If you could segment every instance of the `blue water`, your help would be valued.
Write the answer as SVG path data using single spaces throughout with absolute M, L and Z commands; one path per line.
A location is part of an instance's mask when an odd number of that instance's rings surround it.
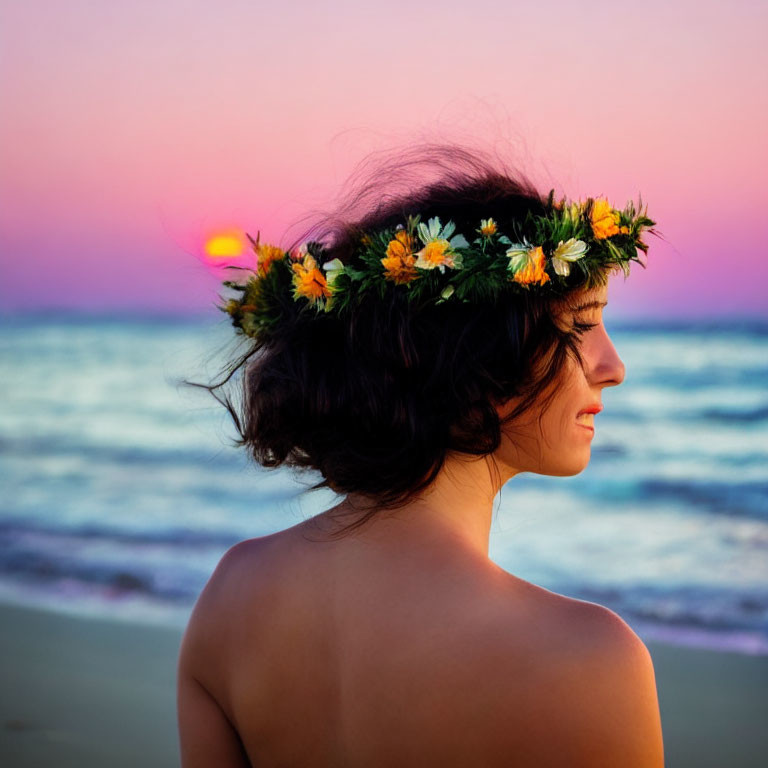
M 0 319 L 0 599 L 85 614 L 183 625 L 198 594 L 224 551 L 235 542 L 290 526 L 335 502 L 330 492 L 301 495 L 313 478 L 297 481 L 285 470 L 271 472 L 249 465 L 244 455 L 228 444 L 235 434 L 224 411 L 208 394 L 174 386 L 180 377 L 209 378 L 221 360 L 213 353 L 233 340 L 229 326 L 217 319 L 177 320 L 33 319 Z M 644 638 L 768 655 L 768 323 L 622 325 L 605 321 L 628 371 L 622 386 L 605 390 L 589 467 L 575 478 L 518 475 L 502 490 L 491 537 L 491 556 L 505 569 L 554 591 L 603 604 L 618 612 Z

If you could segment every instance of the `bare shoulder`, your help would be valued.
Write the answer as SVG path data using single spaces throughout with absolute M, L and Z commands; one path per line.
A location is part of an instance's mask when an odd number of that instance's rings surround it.
M 563 674 L 578 687 L 581 712 L 576 721 L 596 730 L 601 739 L 593 741 L 595 754 L 591 765 L 605 764 L 654 768 L 664 766 L 662 732 L 653 662 L 647 647 L 626 622 L 613 611 L 593 603 L 576 601 L 572 609 L 577 617 L 575 625 L 581 635 L 577 646 L 582 665 L 566 664 Z
M 552 597 L 556 620 L 561 621 L 570 628 L 568 635 L 571 642 L 582 651 L 596 655 L 600 658 L 617 656 L 618 658 L 650 661 L 650 654 L 642 641 L 626 621 L 613 611 L 602 605 L 549 593 Z
M 231 546 L 222 556 L 198 597 L 187 624 L 182 641 L 179 660 L 179 668 L 183 668 L 204 683 L 209 679 L 221 679 L 224 670 L 216 668 L 216 659 L 222 658 L 222 650 L 230 645 L 231 636 L 240 631 L 236 619 L 243 616 L 243 610 L 250 604 L 253 591 L 259 581 L 257 575 L 260 552 L 266 548 L 262 539 L 248 539 Z
M 570 624 L 569 644 L 573 651 L 573 659 L 565 658 L 564 670 L 581 677 L 589 672 L 589 681 L 595 691 L 607 695 L 619 695 L 625 692 L 627 700 L 639 705 L 644 700 L 656 702 L 655 676 L 651 655 L 642 640 L 618 614 L 599 604 L 578 600 L 570 600 L 564 608 L 564 617 Z
M 251 620 L 280 588 L 291 572 L 285 564 L 293 562 L 293 556 L 301 535 L 301 524 L 269 535 L 243 540 L 230 547 L 222 556 L 197 599 L 186 630 L 184 641 L 186 652 L 193 659 L 198 651 L 206 656 L 205 662 L 208 667 L 208 650 L 217 650 L 233 636 L 240 636 Z
M 260 539 L 247 539 L 239 542 L 231 547 L 223 554 L 200 594 L 191 617 L 195 618 L 202 613 L 208 614 L 212 612 L 227 610 L 231 601 L 235 600 L 244 587 L 243 578 L 246 572 L 251 571 L 257 560 L 257 553 L 260 547 Z M 239 589 L 231 588 L 239 584 Z
M 662 768 L 664 764 L 662 734 L 653 663 L 647 647 L 626 622 L 614 612 L 598 604 L 567 598 L 541 589 L 533 598 L 540 601 L 541 623 L 537 659 L 532 680 L 535 684 L 531 699 L 534 711 L 546 714 L 543 720 L 555 725 L 558 759 L 571 766 L 622 766 L 626 768 Z

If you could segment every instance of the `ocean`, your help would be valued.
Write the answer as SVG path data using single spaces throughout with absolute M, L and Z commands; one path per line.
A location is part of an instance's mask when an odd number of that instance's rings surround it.
M 332 492 L 302 493 L 314 478 L 295 478 L 285 469 L 270 471 L 253 466 L 232 443 L 234 432 L 226 412 L 208 394 L 176 384 L 182 378 L 210 381 L 233 334 L 225 319 L 110 318 L 105 317 L 0 317 L 0 600 L 79 614 L 184 626 L 196 598 L 222 555 L 235 542 L 291 526 L 336 502 Z M 605 324 L 627 368 L 623 385 L 603 391 L 604 410 L 597 418 L 590 465 L 580 475 L 564 478 L 522 474 L 510 480 L 498 497 L 491 538 L 491 558 L 515 575 L 562 594 L 603 604 L 619 614 L 645 639 L 768 655 L 768 322 L 609 322 Z

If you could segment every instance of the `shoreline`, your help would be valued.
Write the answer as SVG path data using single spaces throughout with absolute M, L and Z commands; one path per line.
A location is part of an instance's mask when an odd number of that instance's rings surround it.
M 40 608 L 0 603 L 0 723 L 0 764 L 13 768 L 55 765 L 59 768 L 99 766 L 179 766 L 175 693 L 176 661 L 183 630 L 159 625 L 69 615 Z M 666 763 L 673 768 L 757 768 L 764 765 L 768 749 L 768 733 L 763 724 L 768 708 L 768 656 L 755 656 L 646 641 L 654 662 L 664 736 Z

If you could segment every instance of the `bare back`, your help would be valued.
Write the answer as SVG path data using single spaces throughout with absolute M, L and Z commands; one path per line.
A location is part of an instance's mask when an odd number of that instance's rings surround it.
M 647 652 L 631 630 L 608 609 L 557 595 L 514 577 L 491 563 L 469 554 L 400 550 L 397 559 L 355 538 L 319 541 L 306 523 L 270 536 L 240 543 L 226 555 L 200 599 L 185 639 L 190 668 L 233 726 L 252 766 L 502 766 L 609 765 L 592 746 L 614 734 L 629 766 L 662 766 L 661 737 L 655 693 L 648 688 Z M 646 687 L 646 693 L 626 696 L 624 686 Z

